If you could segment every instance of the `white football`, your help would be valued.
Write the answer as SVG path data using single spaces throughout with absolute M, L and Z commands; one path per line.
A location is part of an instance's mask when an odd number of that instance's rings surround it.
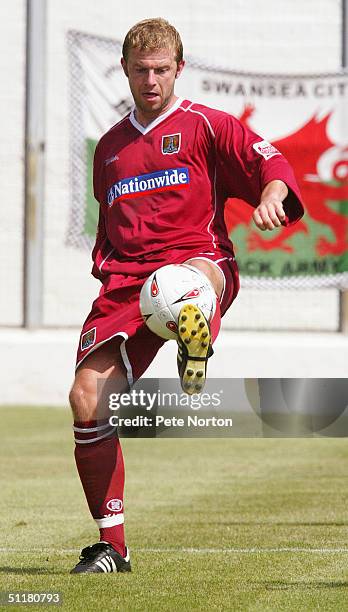
M 190 266 L 171 264 L 160 268 L 150 275 L 141 289 L 140 298 L 140 309 L 145 322 L 152 332 L 165 339 L 176 339 L 178 319 L 181 308 L 187 303 L 192 303 L 199 307 L 208 321 L 210 321 L 215 311 L 216 303 L 216 295 L 212 285 L 207 277 L 197 269 Z

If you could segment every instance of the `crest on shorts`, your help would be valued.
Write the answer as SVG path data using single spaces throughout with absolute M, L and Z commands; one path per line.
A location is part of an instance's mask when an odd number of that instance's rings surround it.
M 95 327 L 90 330 L 84 333 L 81 338 L 81 349 L 82 351 L 87 349 L 94 345 L 96 340 L 96 327 Z
M 166 135 L 162 136 L 162 153 L 165 154 L 172 154 L 176 153 L 180 150 L 181 138 L 181 133 L 176 133 L 178 134 Z

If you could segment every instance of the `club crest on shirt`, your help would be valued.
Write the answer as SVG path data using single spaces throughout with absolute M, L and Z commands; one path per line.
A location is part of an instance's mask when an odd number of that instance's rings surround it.
M 96 338 L 96 327 L 95 327 L 90 330 L 84 333 L 81 338 L 81 349 L 82 351 L 87 349 L 94 345 Z
M 181 138 L 181 133 L 176 133 L 178 134 L 166 135 L 162 136 L 162 153 L 165 154 L 172 154 L 176 153 L 180 150 Z

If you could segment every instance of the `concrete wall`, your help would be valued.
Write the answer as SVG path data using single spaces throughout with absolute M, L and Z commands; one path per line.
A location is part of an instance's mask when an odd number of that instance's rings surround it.
M 0 325 L 20 325 L 22 321 L 22 273 L 23 243 L 22 239 L 23 225 L 24 152 L 24 101 L 25 79 L 25 0 L 3 0 L 0 4 L 0 64 L 1 84 L 0 107 L 0 132 L 1 136 L 0 153 L 0 225 L 1 229 L 0 250 L 0 285 L 1 289 L 0 312 Z
M 208 373 L 210 378 L 346 378 L 348 358 L 348 337 L 341 334 L 317 333 L 238 332 L 222 331 L 214 345 L 215 354 L 209 361 Z M 0 405 L 39 405 L 48 406 L 68 404 L 68 396 L 73 378 L 75 352 L 79 334 L 77 330 L 41 330 L 35 331 L 2 329 L 0 333 L 0 343 L 6 357 L 0 370 Z M 152 378 L 176 378 L 176 343 L 170 340 L 162 348 L 144 376 Z

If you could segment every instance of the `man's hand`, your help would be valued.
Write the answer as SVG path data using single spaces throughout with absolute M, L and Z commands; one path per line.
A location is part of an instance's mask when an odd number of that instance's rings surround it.
M 280 180 L 274 180 L 267 184 L 262 193 L 261 197 L 261 201 L 259 205 L 255 210 L 253 214 L 253 221 L 259 229 L 263 231 L 268 230 L 272 230 L 276 227 L 280 226 L 286 217 L 283 207 L 283 201 L 288 194 L 288 189 L 285 183 Z

